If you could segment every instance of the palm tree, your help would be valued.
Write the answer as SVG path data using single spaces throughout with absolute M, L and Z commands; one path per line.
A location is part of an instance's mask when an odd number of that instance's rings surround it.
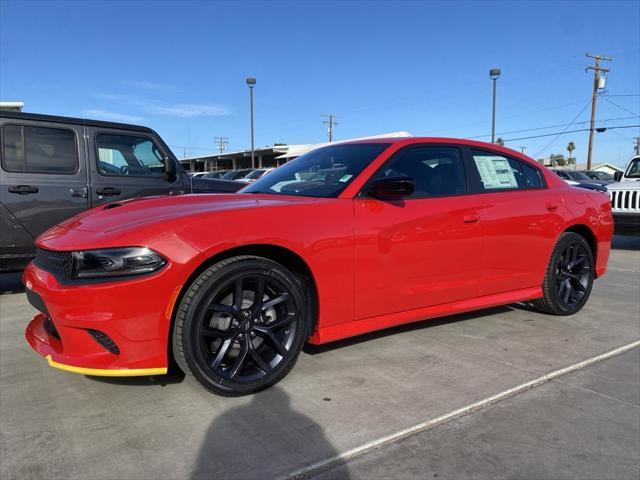
M 567 146 L 566 148 L 569 153 L 569 156 L 568 161 L 571 165 L 571 163 L 575 163 L 575 158 L 573 158 L 572 153 L 576 148 L 575 143 L 572 141 L 570 141 Z
M 501 137 L 499 137 L 497 138 L 495 143 L 500 146 L 504 146 L 505 142 L 504 141 Z

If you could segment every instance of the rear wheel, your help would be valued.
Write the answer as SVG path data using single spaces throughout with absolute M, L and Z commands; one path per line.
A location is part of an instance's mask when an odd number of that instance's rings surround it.
M 536 308 L 542 312 L 558 315 L 569 315 L 577 312 L 584 306 L 590 295 L 594 278 L 594 257 L 590 245 L 581 235 L 571 232 L 566 232 L 561 235 L 552 254 L 543 283 L 544 297 L 533 302 Z
M 193 376 L 202 386 L 215 393 L 230 396 L 250 394 L 274 384 L 283 378 L 294 365 L 308 334 L 309 312 L 304 283 L 281 265 L 265 258 L 250 256 L 238 256 L 220 262 L 205 270 L 193 283 L 184 296 L 177 313 L 173 339 L 174 356 L 182 369 Z

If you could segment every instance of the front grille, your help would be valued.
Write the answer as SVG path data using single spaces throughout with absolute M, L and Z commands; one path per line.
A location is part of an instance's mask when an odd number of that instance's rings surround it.
M 38 248 L 34 262 L 38 267 L 60 277 L 71 278 L 73 267 L 72 252 L 67 252 L 47 250 Z
M 105 333 L 98 330 L 91 329 L 87 329 L 87 332 L 104 348 L 111 353 L 119 355 L 120 351 L 118 347 L 112 339 Z
M 611 203 L 613 211 L 635 211 L 640 210 L 640 191 L 634 190 L 614 190 L 610 192 Z

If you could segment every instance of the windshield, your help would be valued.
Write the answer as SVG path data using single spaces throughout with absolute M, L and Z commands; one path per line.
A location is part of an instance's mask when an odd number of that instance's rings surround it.
M 575 180 L 580 181 L 587 181 L 592 180 L 586 174 L 580 171 L 575 171 L 571 173 L 571 177 Z
M 338 196 L 346 187 L 367 165 L 384 151 L 390 145 L 386 143 L 372 143 L 370 144 L 345 144 L 325 147 L 311 151 L 292 161 L 287 163 L 243 189 L 240 193 L 261 193 L 304 196 L 325 198 Z
M 259 178 L 264 174 L 265 170 L 266 169 L 257 169 L 250 173 L 245 177 L 243 178 L 248 179 L 255 179 Z
M 640 157 L 635 157 L 631 162 L 629 166 L 626 174 L 625 177 L 630 178 L 640 178 Z

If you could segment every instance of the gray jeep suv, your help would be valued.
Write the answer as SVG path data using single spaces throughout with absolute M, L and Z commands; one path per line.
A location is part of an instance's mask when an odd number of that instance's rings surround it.
M 245 185 L 239 182 L 193 177 L 189 176 L 157 133 L 148 127 L 90 120 L 16 112 L 0 111 L 0 271 L 18 270 L 24 267 L 35 254 L 33 243 L 36 236 L 56 224 L 84 210 L 106 203 L 134 197 L 191 193 L 234 192 Z

